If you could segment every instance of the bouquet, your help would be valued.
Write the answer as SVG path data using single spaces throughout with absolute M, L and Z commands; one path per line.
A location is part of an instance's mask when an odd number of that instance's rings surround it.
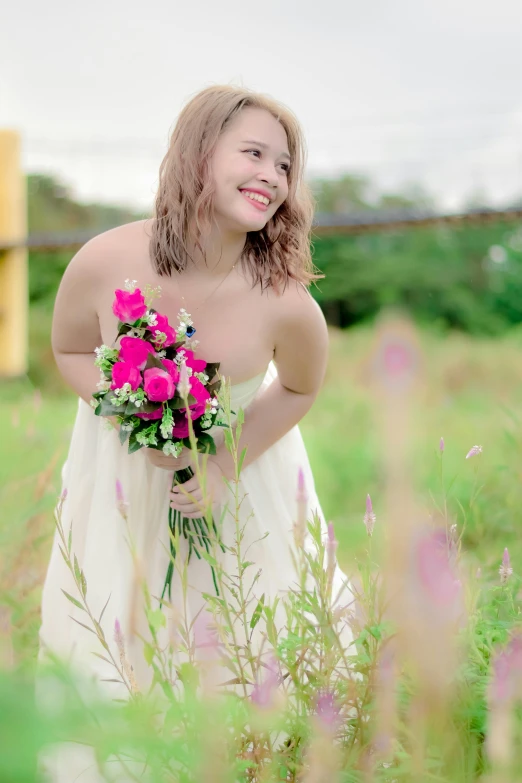
M 179 456 L 184 446 L 190 448 L 189 418 L 199 452 L 216 453 L 215 441 L 208 431 L 214 425 L 227 427 L 220 417 L 222 408 L 217 398 L 221 383 L 215 376 L 220 365 L 195 358 L 193 350 L 198 342 L 189 342 L 195 332 L 190 315 L 182 308 L 179 313 L 177 329 L 170 325 L 167 318 L 150 306 L 154 298 L 160 295 L 160 289 L 146 286 L 143 294 L 134 281 L 126 280 L 124 289 L 116 290 L 112 310 L 118 321 L 118 332 L 112 347 L 103 345 L 95 349 L 95 364 L 100 370 L 101 378 L 91 403 L 97 416 L 116 417 L 120 425 L 119 435 L 121 444 L 128 443 L 128 452 L 132 453 L 144 447 L 159 449 L 166 455 Z M 207 519 L 185 519 L 179 511 L 169 508 L 170 548 L 171 556 L 161 599 L 167 590 L 170 599 L 175 554 L 175 530 L 189 542 L 188 560 L 193 552 L 200 558 L 202 546 L 209 552 L 210 532 Z M 174 472 L 173 485 L 187 482 L 193 475 L 192 468 L 188 467 Z M 215 572 L 211 565 L 216 592 L 219 596 Z M 213 519 L 211 525 L 223 551 Z M 121 336 L 119 347 L 114 346 Z

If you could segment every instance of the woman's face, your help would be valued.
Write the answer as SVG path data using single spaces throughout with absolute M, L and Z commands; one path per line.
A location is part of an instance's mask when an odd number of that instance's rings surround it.
M 262 109 L 247 107 L 237 115 L 219 139 L 212 160 L 212 171 L 215 186 L 214 203 L 215 216 L 221 230 L 242 233 L 262 230 L 288 196 L 288 175 L 290 160 L 286 133 L 282 125 L 268 112 Z

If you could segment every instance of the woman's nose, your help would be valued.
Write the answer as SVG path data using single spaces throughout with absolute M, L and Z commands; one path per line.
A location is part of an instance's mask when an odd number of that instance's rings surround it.
M 261 180 L 265 182 L 273 187 L 277 187 L 279 180 L 278 173 L 275 167 L 271 165 L 267 165 L 263 170 L 260 175 Z

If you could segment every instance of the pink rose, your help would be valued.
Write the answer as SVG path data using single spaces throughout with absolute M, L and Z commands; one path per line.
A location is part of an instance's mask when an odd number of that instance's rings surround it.
M 162 363 L 167 370 L 167 371 L 172 377 L 173 381 L 176 385 L 179 381 L 179 368 L 173 360 L 167 359 L 161 359 Z
M 162 347 L 168 347 L 176 342 L 176 332 L 170 325 L 166 316 L 159 313 L 155 313 L 156 317 L 156 324 L 149 327 L 154 339 L 156 330 L 165 334 L 166 334 L 166 340 L 162 343 Z
M 195 372 L 201 372 L 205 370 L 207 363 L 205 360 L 195 358 L 193 351 L 189 350 L 185 348 L 180 348 L 177 352 L 183 351 L 187 367 L 191 368 Z
M 185 438 L 189 436 L 189 429 L 188 420 L 185 415 L 184 416 L 176 421 L 176 419 L 172 431 L 171 436 L 179 439 Z
M 161 405 L 157 410 L 148 413 L 144 412 L 133 414 L 145 420 L 156 420 L 162 418 L 163 412 L 163 408 Z
M 133 323 L 144 316 L 147 310 L 143 296 L 140 289 L 136 289 L 132 292 L 120 289 L 115 290 L 115 299 L 112 308 L 114 314 L 121 322 L 128 323 Z
M 124 361 L 142 370 L 145 366 L 149 353 L 153 353 L 154 349 L 152 345 L 146 341 L 140 338 L 132 337 L 122 337 L 120 348 L 120 360 Z
M 141 375 L 137 367 L 131 364 L 123 362 L 116 362 L 112 369 L 112 380 L 111 389 L 120 389 L 126 382 L 131 385 L 132 390 L 136 390 L 141 385 Z
M 174 395 L 175 389 L 175 385 L 171 376 L 167 371 L 157 368 L 152 368 L 144 371 L 144 389 L 149 400 L 161 402 L 171 399 Z
M 211 396 L 206 388 L 198 379 L 193 376 L 189 377 L 191 395 L 195 397 L 196 402 L 189 406 L 191 418 L 193 421 L 200 417 L 205 413 L 206 407 L 206 402 Z

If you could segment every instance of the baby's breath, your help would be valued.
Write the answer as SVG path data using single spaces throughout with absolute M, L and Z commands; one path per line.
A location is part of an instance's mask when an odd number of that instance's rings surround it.
M 151 425 L 151 426 L 137 434 L 136 437 L 137 442 L 141 445 L 146 446 L 157 445 L 158 443 L 156 431 L 156 423 Z
M 180 442 L 175 443 L 169 439 L 163 446 L 162 451 L 167 456 L 179 457 L 183 447 L 183 444 Z
M 143 293 L 146 305 L 149 307 L 154 299 L 161 297 L 161 286 L 153 287 L 149 284 L 146 284 L 143 289 Z

